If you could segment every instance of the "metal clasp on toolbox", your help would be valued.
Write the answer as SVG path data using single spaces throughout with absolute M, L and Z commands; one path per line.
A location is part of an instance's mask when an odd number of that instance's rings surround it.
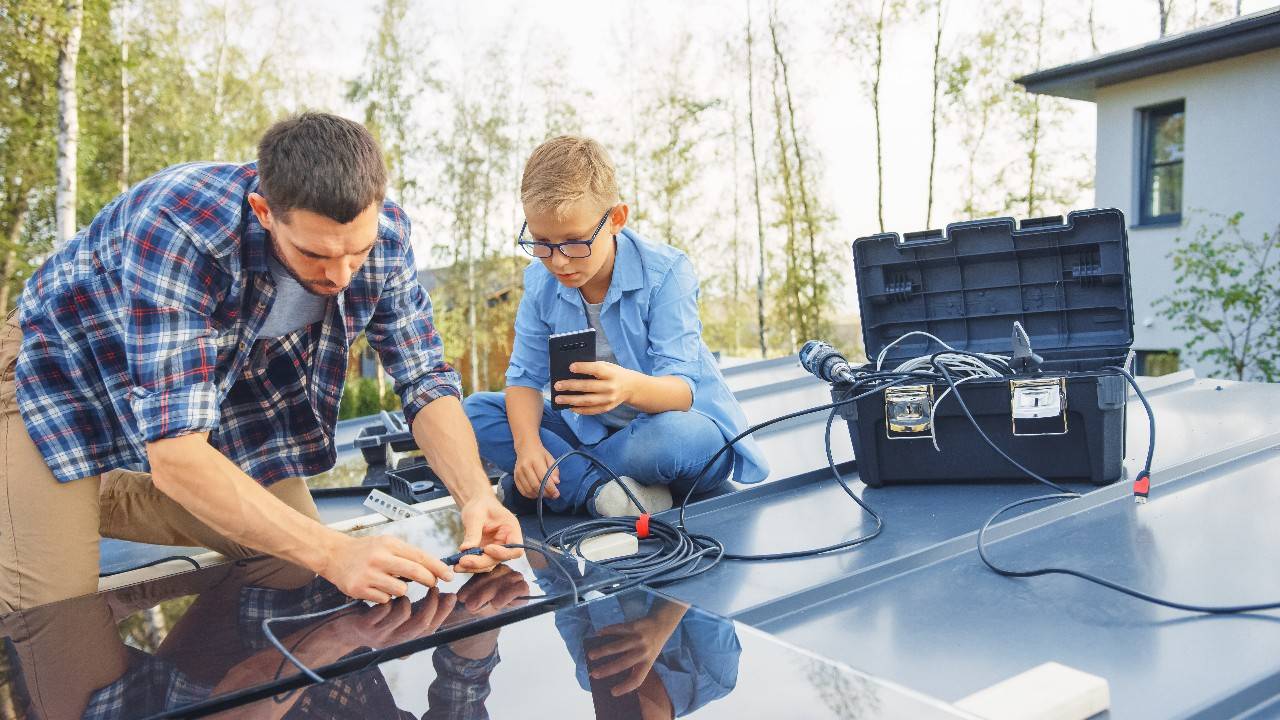
M 1068 433 L 1066 381 L 1065 377 L 1049 378 L 1019 379 L 1010 380 L 1011 414 L 1013 436 L 1032 436 L 1062 435 Z
M 927 438 L 931 436 L 934 400 L 933 387 L 930 383 L 925 385 L 898 386 L 887 388 L 884 392 L 886 436 L 890 439 L 904 439 Z

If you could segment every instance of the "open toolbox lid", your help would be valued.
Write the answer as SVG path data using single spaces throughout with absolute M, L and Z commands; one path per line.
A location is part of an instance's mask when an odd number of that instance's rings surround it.
M 1012 322 L 1020 321 L 1030 337 L 1033 350 L 1045 358 L 1048 367 L 1074 361 L 1122 361 L 1133 341 L 1133 316 L 1126 229 L 1122 212 L 1114 208 L 1071 211 L 1064 222 L 1061 216 L 1023 220 L 1019 226 L 1010 217 L 952 223 L 944 231 L 934 230 L 905 234 L 885 233 L 859 238 L 852 245 L 865 351 L 873 363 L 883 348 L 910 331 L 926 331 L 957 349 L 1006 355 L 1012 352 Z M 924 337 L 913 337 L 893 347 L 886 356 L 886 366 L 942 349 Z

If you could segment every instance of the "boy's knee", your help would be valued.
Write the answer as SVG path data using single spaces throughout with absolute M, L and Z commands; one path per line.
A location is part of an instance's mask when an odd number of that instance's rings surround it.
M 700 413 L 689 411 L 670 411 L 650 416 L 651 432 L 657 435 L 678 442 L 672 443 L 673 447 L 683 447 L 696 446 L 707 443 L 722 443 L 722 435 L 718 427 L 712 419 Z
M 498 412 L 505 416 L 505 397 L 503 393 L 497 392 L 478 392 L 470 395 L 463 400 L 463 408 L 466 415 L 472 419 Z

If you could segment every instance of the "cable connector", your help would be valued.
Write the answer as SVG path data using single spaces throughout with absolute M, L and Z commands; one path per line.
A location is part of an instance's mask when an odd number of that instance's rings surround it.
M 1016 320 L 1013 324 L 1012 341 L 1012 354 L 1010 362 L 1011 367 L 1017 374 L 1033 374 L 1038 373 L 1043 362 L 1043 358 L 1033 352 L 1028 334 L 1020 322 Z
M 450 567 L 457 566 L 462 559 L 467 556 L 483 555 L 485 550 L 481 547 L 475 547 L 454 554 L 441 559 L 444 564 Z
M 650 513 L 643 513 L 636 519 L 636 537 L 641 540 L 649 538 L 650 533 Z
M 1149 472 L 1144 470 L 1139 473 L 1136 477 L 1133 484 L 1133 491 L 1136 504 L 1145 504 L 1148 500 L 1150 485 L 1150 479 Z

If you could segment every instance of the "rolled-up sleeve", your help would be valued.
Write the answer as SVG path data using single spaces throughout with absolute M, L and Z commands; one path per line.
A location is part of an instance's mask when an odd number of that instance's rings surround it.
M 401 400 L 406 418 L 411 424 L 419 411 L 434 400 L 446 396 L 462 398 L 460 376 L 444 359 L 443 341 L 434 323 L 432 305 L 429 297 L 418 281 L 412 248 L 409 219 L 398 209 L 391 212 L 395 227 L 392 243 L 399 258 L 390 258 L 396 266 L 390 271 L 366 331 L 367 338 L 396 384 L 394 388 Z
M 213 259 L 197 251 L 186 232 L 162 213 L 148 213 L 134 220 L 124 234 L 121 255 L 121 290 L 127 310 L 125 340 L 130 386 L 128 398 L 136 426 L 145 443 L 216 428 L 219 417 L 219 397 L 214 375 L 217 361 L 216 333 L 211 320 L 224 275 Z
M 525 292 L 517 309 L 513 347 L 510 362 L 505 377 L 507 386 L 528 387 L 541 392 L 550 381 L 550 373 L 547 340 L 550 335 L 551 327 L 546 318 L 544 309 L 540 307 L 542 290 L 541 284 L 526 271 L 525 278 Z
M 695 398 L 698 383 L 701 379 L 701 324 L 698 312 L 697 301 L 699 292 L 697 276 L 689 260 L 682 256 L 672 267 L 654 293 L 650 303 L 649 342 L 647 352 L 651 360 L 654 376 L 676 376 L 686 381 Z

